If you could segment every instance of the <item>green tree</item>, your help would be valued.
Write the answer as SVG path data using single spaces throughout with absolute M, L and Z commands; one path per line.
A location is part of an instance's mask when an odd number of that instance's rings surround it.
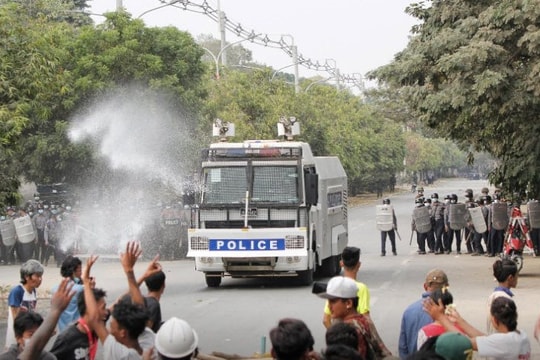
M 438 0 L 429 2 L 429 6 L 422 2 L 412 5 L 407 11 L 422 22 L 413 28 L 413 35 L 406 49 L 397 54 L 393 62 L 374 71 L 370 76 L 403 93 L 407 102 L 423 123 L 465 146 L 472 145 L 475 150 L 488 152 L 500 160 L 499 166 L 492 172 L 490 179 L 510 191 L 526 189 L 527 185 L 538 195 L 540 188 L 540 148 L 533 134 L 540 133 L 539 109 L 540 105 L 540 85 L 537 80 L 540 69 L 540 14 L 537 1 L 473 1 L 469 0 L 447 1 Z

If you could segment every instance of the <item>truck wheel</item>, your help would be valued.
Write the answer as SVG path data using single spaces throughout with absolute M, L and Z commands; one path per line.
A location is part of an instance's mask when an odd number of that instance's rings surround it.
M 205 274 L 205 278 L 207 286 L 210 287 L 219 287 L 222 279 L 221 276 L 214 276 L 207 274 Z
M 327 276 L 332 277 L 339 274 L 340 270 L 339 263 L 340 259 L 340 255 L 336 255 L 330 257 L 323 260 L 322 267 L 322 271 L 323 275 Z
M 298 280 L 301 285 L 304 285 L 309 286 L 313 283 L 314 271 L 313 269 L 309 269 L 307 270 L 299 271 L 297 272 L 298 276 Z

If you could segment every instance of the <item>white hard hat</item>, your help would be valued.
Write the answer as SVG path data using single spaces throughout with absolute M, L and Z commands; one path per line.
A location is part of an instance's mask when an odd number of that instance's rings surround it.
M 187 322 L 174 316 L 162 324 L 155 337 L 155 347 L 159 354 L 169 358 L 182 358 L 194 352 L 198 344 L 198 338 L 197 334 Z

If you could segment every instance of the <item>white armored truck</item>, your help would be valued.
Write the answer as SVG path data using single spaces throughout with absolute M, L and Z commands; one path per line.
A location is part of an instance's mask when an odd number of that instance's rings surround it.
M 201 174 L 202 190 L 197 204 L 192 209 L 192 227 L 188 230 L 189 244 L 188 257 L 195 257 L 195 269 L 204 273 L 208 287 L 219 287 L 224 276 L 239 277 L 282 277 L 295 276 L 304 284 L 312 284 L 314 271 L 329 276 L 338 275 L 340 254 L 348 242 L 347 207 L 347 177 L 338 157 L 313 157 L 310 146 L 305 142 L 270 140 L 255 140 L 238 143 L 221 142 L 212 144 L 203 154 Z M 278 127 L 287 138 L 291 138 L 291 121 L 282 119 Z M 293 129 L 298 129 L 298 125 L 291 117 Z M 227 127 L 223 133 L 230 129 L 231 124 L 224 123 Z

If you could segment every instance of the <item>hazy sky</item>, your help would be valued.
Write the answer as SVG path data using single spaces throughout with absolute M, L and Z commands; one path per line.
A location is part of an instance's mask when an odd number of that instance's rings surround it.
M 221 0 L 220 6 L 230 21 L 241 24 L 244 29 L 268 35 L 275 39 L 279 39 L 278 34 L 289 34 L 293 36 L 299 52 L 306 58 L 324 63 L 326 59 L 333 59 L 342 73 L 365 73 L 392 60 L 395 53 L 405 48 L 408 42 L 410 27 L 415 24 L 415 19 L 405 14 L 404 10 L 414 0 L 338 0 L 332 1 L 310 0 Z M 200 34 L 210 34 L 219 39 L 218 24 L 205 15 L 168 6 L 145 14 L 141 17 L 148 26 L 165 26 L 172 25 L 189 32 L 195 37 Z M 246 41 L 241 44 L 252 50 L 255 61 L 271 66 L 276 69 L 292 64 L 292 60 L 281 50 L 255 45 Z M 159 0 L 121 0 L 122 4 L 135 18 L 144 12 L 163 5 Z M 115 10 L 118 0 L 90 0 L 91 12 L 99 14 Z M 317 73 L 299 67 L 300 77 L 313 76 Z M 227 31 L 227 42 L 233 42 L 241 39 Z M 206 0 L 209 5 L 216 9 L 218 0 Z M 191 3 L 202 4 L 204 0 L 190 0 Z M 95 17 L 95 21 L 101 21 L 100 17 Z M 285 70 L 292 72 L 292 68 Z

